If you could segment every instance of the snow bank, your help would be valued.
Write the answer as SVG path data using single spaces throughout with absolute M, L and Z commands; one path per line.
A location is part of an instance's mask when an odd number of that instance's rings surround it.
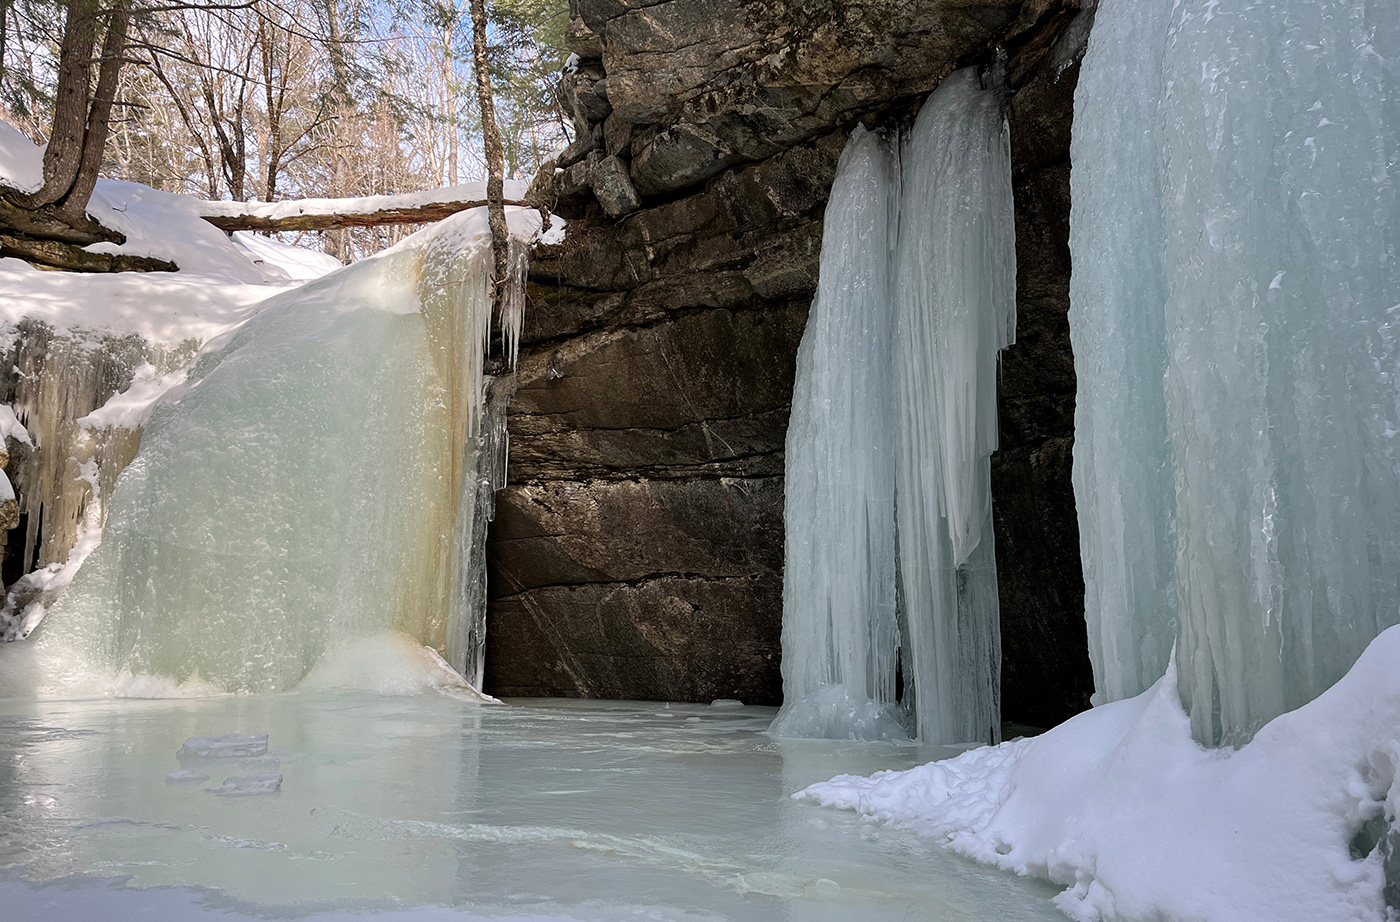
M 231 235 L 233 242 L 245 250 L 256 265 L 278 269 L 291 279 L 300 281 L 314 279 L 343 267 L 339 260 L 327 253 L 282 243 L 274 238 L 247 231 L 237 231 Z
M 1387 918 L 1384 896 L 1387 844 L 1374 847 L 1381 817 L 1393 826 L 1400 800 L 1400 630 L 1399 626 L 1377 636 L 1347 675 L 1318 699 L 1269 723 L 1239 750 L 1205 750 L 1192 740 L 1189 719 L 1179 703 L 1174 663 L 1164 678 L 1138 697 L 1095 708 L 1039 737 L 983 748 L 906 771 L 834 778 L 794 794 L 795 799 L 854 811 L 917 830 L 974 859 L 1066 886 L 1054 902 L 1071 918 L 1085 922 L 1210 919 L 1214 922 L 1381 922 Z
M 340 265 L 331 257 L 262 239 L 256 244 L 234 240 L 200 217 L 200 200 L 132 183 L 100 178 L 87 210 L 93 218 L 127 236 L 125 244 L 94 244 L 88 250 L 155 257 L 173 261 L 181 270 L 177 273 L 81 274 L 38 270 L 18 259 L 0 259 L 0 324 L 11 325 L 28 316 L 62 330 L 77 328 L 139 334 L 152 343 L 172 345 L 192 340 L 204 341 L 248 319 L 267 298 Z M 42 185 L 42 151 L 12 126 L 0 121 L 0 182 L 30 192 Z

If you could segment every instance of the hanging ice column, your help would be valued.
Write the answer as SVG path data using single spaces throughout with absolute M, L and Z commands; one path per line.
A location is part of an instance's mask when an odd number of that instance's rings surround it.
M 1159 155 L 1152 128 L 1163 89 L 1160 63 L 1173 4 L 1163 2 L 1105 2 L 1099 8 L 1076 95 L 1072 140 L 1071 248 L 1075 256 L 1071 281 L 1070 327 L 1077 376 L 1073 480 L 1079 521 L 1090 659 L 1095 673 L 1096 704 L 1131 697 L 1145 691 L 1164 674 L 1176 635 L 1175 517 L 1164 380 L 1167 358 L 1163 310 L 1166 294 L 1160 243 L 1163 233 Z
M 897 709 L 895 682 L 899 640 L 896 612 L 894 505 L 895 488 L 892 348 L 894 309 L 890 277 L 898 169 L 893 149 L 876 135 L 857 127 L 841 157 L 826 212 L 819 284 L 800 348 L 786 445 L 783 670 L 785 703 L 772 729 L 780 736 L 883 738 L 908 736 Z
M 368 636 L 397 630 L 453 657 L 452 666 L 475 679 L 484 605 L 478 572 L 483 554 L 480 490 L 503 470 L 504 440 L 490 431 L 485 362 L 493 314 L 488 288 L 491 258 L 483 214 L 465 212 L 389 250 L 289 293 L 198 357 L 179 401 L 156 409 L 138 455 L 119 480 L 103 540 L 68 591 L 32 638 L 40 694 L 170 692 L 177 683 L 199 691 L 279 691 L 294 685 L 331 650 Z M 520 323 L 518 298 L 502 319 L 506 356 L 512 359 Z M 529 236 L 533 212 L 512 214 L 515 234 Z
M 1079 493 L 1085 537 L 1086 572 L 1106 585 L 1091 601 L 1103 636 L 1160 636 L 1165 607 L 1153 598 L 1165 575 L 1147 548 L 1126 566 L 1116 563 L 1093 497 L 1141 511 L 1142 526 L 1175 536 L 1174 575 L 1166 575 L 1178 605 L 1180 685 L 1198 740 L 1238 744 L 1271 717 L 1309 701 L 1341 676 L 1380 629 L 1400 621 L 1400 478 L 1397 366 L 1400 361 L 1400 211 L 1394 170 L 1400 154 L 1400 8 L 1390 0 L 1183 0 L 1165 15 L 1140 0 L 1102 0 L 1078 92 L 1074 143 L 1076 355 L 1082 408 L 1129 390 L 1147 400 L 1163 363 L 1166 443 L 1137 438 L 1114 445 L 1094 432 L 1115 419 L 1113 411 L 1080 418 Z M 1115 674 L 1160 671 L 1161 651 L 1124 644 L 1093 649 L 1101 695 L 1132 693 L 1105 682 Z M 1093 329 L 1140 323 L 1119 364 L 1078 350 Z M 1155 513 L 1161 492 L 1155 469 L 1172 471 L 1175 498 L 1165 521 Z M 1124 250 L 1152 254 L 1148 259 L 1125 258 Z
M 1015 340 L 1015 227 L 1008 131 L 999 91 L 982 89 L 976 69 L 967 68 L 949 76 L 920 112 L 904 150 L 904 183 L 897 254 L 896 403 L 898 424 L 897 501 L 901 586 L 908 641 L 905 676 L 912 690 L 918 737 L 929 742 L 1000 741 L 1000 621 L 990 492 L 990 455 L 998 446 L 996 379 L 999 352 Z
M 869 738 L 917 737 L 936 742 L 995 740 L 999 732 L 999 612 L 991 521 L 989 457 L 997 446 L 996 356 L 1013 338 L 1015 261 L 1008 136 L 999 93 L 984 90 L 975 68 L 951 74 L 926 103 L 903 150 L 902 190 L 896 154 L 875 136 L 857 128 L 841 159 L 826 216 L 819 287 L 801 347 L 787 446 L 784 611 L 784 706 L 772 729 L 779 735 Z M 902 634 L 905 699 L 894 700 Z

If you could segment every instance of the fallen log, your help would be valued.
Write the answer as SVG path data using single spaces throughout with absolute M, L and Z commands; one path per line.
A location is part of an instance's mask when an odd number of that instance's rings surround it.
M 173 263 L 159 258 L 88 251 L 76 245 L 54 240 L 33 239 L 0 232 L 0 256 L 21 258 L 40 268 L 84 272 L 158 271 L 173 272 L 179 268 Z
M 338 199 L 304 199 L 279 202 L 201 202 L 198 213 L 203 219 L 224 231 L 321 231 L 355 227 L 430 223 L 442 220 L 458 212 L 488 205 L 479 183 L 469 186 L 400 195 L 385 195 Z M 474 194 L 470 197 L 453 197 L 454 188 Z M 506 201 L 507 205 L 533 207 L 522 201 Z

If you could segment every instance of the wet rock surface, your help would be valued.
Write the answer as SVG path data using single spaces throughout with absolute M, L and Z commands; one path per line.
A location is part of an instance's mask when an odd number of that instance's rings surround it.
M 1020 333 L 1005 358 L 1001 397 L 1002 450 L 993 460 L 1004 640 L 1004 717 L 1045 726 L 1086 707 L 1091 687 L 1082 614 L 1083 596 L 1070 472 L 1075 377 L 1068 338 L 1068 142 L 1074 80 L 1075 0 L 946 0 L 926 2 L 830 0 L 799 5 L 750 0 L 574 0 L 568 43 L 581 60 L 563 82 L 580 141 L 558 161 L 569 169 L 537 179 L 536 188 L 571 222 L 564 243 L 535 250 L 517 393 L 510 412 L 510 485 L 502 491 L 488 549 L 490 602 L 486 690 L 491 693 L 779 704 L 784 443 L 796 353 L 818 273 L 823 213 L 840 151 L 855 121 L 897 127 L 954 67 L 1007 58 L 1017 209 Z M 609 201 L 622 167 L 638 203 Z

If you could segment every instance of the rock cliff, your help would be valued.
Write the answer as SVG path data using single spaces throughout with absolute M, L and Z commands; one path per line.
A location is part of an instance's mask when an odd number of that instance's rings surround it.
M 778 702 L 781 633 L 783 447 L 796 351 L 817 276 L 823 212 L 839 154 L 854 123 L 899 126 L 954 67 L 1003 61 L 1007 66 L 1017 205 L 1019 341 L 1005 356 L 1001 396 L 1002 449 L 992 461 L 1004 637 L 1004 717 L 1046 726 L 1086 707 L 1091 684 L 1085 647 L 1077 531 L 1069 477 L 1075 375 L 1068 341 L 1068 141 L 1077 56 L 1089 19 L 1079 0 L 575 0 L 568 38 L 575 55 L 561 85 L 578 138 L 537 180 L 534 192 L 571 220 L 564 242 L 535 252 L 517 395 L 510 413 L 511 469 L 491 537 L 487 689 L 497 694 Z

